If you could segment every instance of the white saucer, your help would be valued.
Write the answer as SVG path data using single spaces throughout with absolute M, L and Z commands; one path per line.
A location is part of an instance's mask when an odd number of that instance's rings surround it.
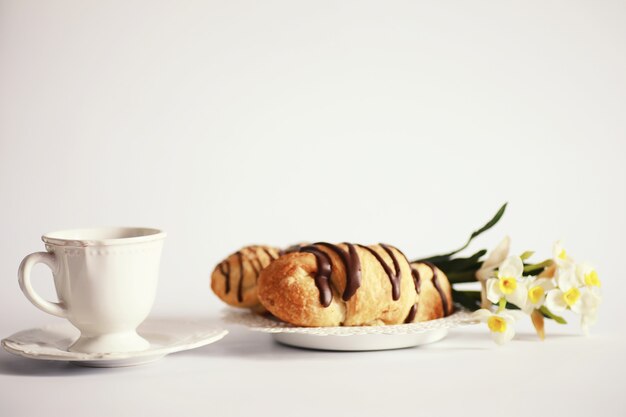
M 150 348 L 144 351 L 120 353 L 82 353 L 66 351 L 72 342 L 78 338 L 79 331 L 67 322 L 60 323 L 22 331 L 14 334 L 2 340 L 2 347 L 10 353 L 34 359 L 62 361 L 69 361 L 78 365 L 94 367 L 120 367 L 138 365 L 158 360 L 168 354 L 180 351 L 192 349 L 210 344 L 223 338 L 229 331 L 198 322 L 184 320 L 166 319 L 148 319 L 138 327 L 138 333 L 150 342 Z
M 271 334 L 276 341 L 285 345 L 318 350 L 341 351 L 366 351 L 408 348 L 435 342 L 444 338 L 448 333 L 448 329 L 476 323 L 468 312 L 458 312 L 444 318 L 423 322 L 397 325 L 375 326 L 338 327 L 297 327 L 268 316 L 261 316 L 253 313 L 228 310 L 225 316 L 227 322 L 243 325 L 252 330 Z
M 291 333 L 278 333 L 272 335 L 275 340 L 282 344 L 295 347 L 318 350 L 337 351 L 364 351 L 387 350 L 407 348 L 436 342 L 444 338 L 448 333 L 448 329 L 435 329 L 416 334 L 400 334 L 396 335 L 386 334 L 367 334 L 347 336 L 337 336 L 329 335 L 322 337 L 318 335 Z

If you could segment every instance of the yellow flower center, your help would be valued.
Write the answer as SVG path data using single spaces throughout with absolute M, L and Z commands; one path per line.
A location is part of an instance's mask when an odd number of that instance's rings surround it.
M 531 288 L 530 288 L 528 292 L 528 297 L 530 301 L 534 304 L 538 304 L 541 300 L 544 295 L 545 291 L 544 290 L 541 286 L 535 286 Z
M 566 260 L 567 258 L 567 254 L 565 250 L 566 249 L 562 249 L 558 256 L 558 258 L 562 260 Z
M 500 277 L 499 280 L 499 287 L 502 292 L 502 293 L 507 294 L 507 295 L 512 293 L 516 290 L 517 286 L 517 282 L 515 278 L 509 277 Z
M 597 273 L 594 269 L 592 271 L 586 274 L 585 273 L 584 280 L 586 285 L 589 286 L 595 286 L 599 287 L 602 286 Z
M 578 288 L 574 287 L 565 292 L 563 297 L 567 305 L 570 307 L 576 303 L 580 297 L 580 292 Z
M 487 323 L 489 328 L 492 332 L 501 333 L 505 332 L 507 327 L 507 323 L 506 322 L 502 317 L 496 316 L 494 315 L 489 318 Z

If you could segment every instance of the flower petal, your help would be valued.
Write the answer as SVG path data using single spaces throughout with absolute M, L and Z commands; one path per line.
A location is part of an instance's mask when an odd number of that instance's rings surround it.
M 526 304 L 528 293 L 526 286 L 519 282 L 518 285 L 513 293 L 507 295 L 506 298 L 508 302 L 510 302 L 520 308 L 523 308 Z
M 549 278 L 538 278 L 534 283 L 535 286 L 539 286 L 543 288 L 545 292 L 555 288 L 557 286 L 556 285 L 553 279 Z
M 562 290 L 558 289 L 553 289 L 548 292 L 546 296 L 545 305 L 550 311 L 554 313 L 558 313 L 564 311 L 567 307 L 566 303 L 563 296 L 564 294 Z
M 510 256 L 503 262 L 499 268 L 498 273 L 498 277 L 502 277 L 521 278 L 523 271 L 523 262 L 519 256 Z
M 507 321 L 507 326 L 504 332 L 492 332 L 492 338 L 498 345 L 502 345 L 508 342 L 513 338 L 515 334 L 515 330 L 513 324 L 515 323 L 512 321 Z
M 590 314 L 583 314 L 581 317 L 581 327 L 585 336 L 589 336 L 589 327 L 593 325 L 597 322 L 597 309 Z
M 580 280 L 584 282 L 584 276 L 594 270 L 593 266 L 590 264 L 586 262 L 582 262 L 575 265 L 576 273 L 579 277 Z
M 493 339 L 495 343 L 499 345 L 504 345 L 502 344 L 506 343 L 504 336 L 505 333 L 493 332 L 491 332 L 492 339 Z
M 592 287 L 587 287 L 587 291 L 591 292 L 592 293 L 597 297 L 599 298 L 599 302 L 603 301 L 602 300 L 602 292 L 600 287 L 596 287 L 594 286 Z
M 575 303 L 570 306 L 570 308 L 574 313 L 579 314 L 583 314 L 583 305 L 582 301 L 579 296 L 579 298 Z
M 479 309 L 472 313 L 472 318 L 476 320 L 478 320 L 482 322 L 487 322 L 487 321 L 493 314 L 492 312 L 486 309 Z
M 536 308 L 541 307 L 535 305 L 528 299 L 524 306 L 519 308 L 521 308 L 521 309 L 525 314 L 530 315 Z
M 480 269 L 476 271 L 475 275 L 478 281 L 482 283 L 486 281 L 491 275 L 491 273 L 494 271 L 487 268 L 483 268 L 481 267 Z
M 597 310 L 600 305 L 602 301 L 602 297 L 598 291 L 590 290 L 584 290 L 581 295 L 581 301 L 583 312 L 594 311 L 592 310 Z
M 575 268 L 571 266 L 565 266 L 567 267 L 558 268 L 555 277 L 556 282 L 558 286 L 561 290 L 566 291 L 574 287 L 578 287 L 580 284 L 578 280 L 575 272 Z
M 515 329 L 511 322 L 511 325 L 508 325 L 504 333 L 503 334 L 503 343 L 506 343 L 510 341 L 514 337 L 515 333 Z
M 485 268 L 486 269 L 491 268 L 493 271 L 493 268 L 497 267 L 505 260 L 508 255 L 510 243 L 510 239 L 507 235 L 488 256 L 488 257 L 481 267 L 481 269 Z
M 507 322 L 507 324 L 511 324 L 511 326 L 514 322 L 519 320 L 525 317 L 525 315 L 522 311 L 518 310 L 513 310 L 507 309 L 502 312 L 498 314 L 504 318 Z
M 503 295 L 499 288 L 498 281 L 498 279 L 494 278 L 492 278 L 487 281 L 487 299 L 493 303 L 498 303 L 500 299 L 501 299 Z

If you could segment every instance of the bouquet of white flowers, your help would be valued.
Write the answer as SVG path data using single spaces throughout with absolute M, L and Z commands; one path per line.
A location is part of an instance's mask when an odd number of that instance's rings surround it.
M 589 327 L 596 322 L 599 306 L 602 300 L 600 288 L 601 284 L 597 271 L 593 266 L 586 262 L 578 263 L 573 260 L 558 241 L 553 246 L 552 257 L 538 263 L 529 262 L 534 252 L 526 251 L 518 255 L 510 255 L 510 239 L 506 236 L 497 247 L 489 253 L 483 249 L 468 257 L 460 257 L 456 255 L 467 248 L 474 238 L 493 227 L 503 215 L 506 209 L 505 203 L 490 221 L 472 234 L 464 246 L 452 252 L 418 260 L 432 262 L 445 272 L 453 286 L 453 298 L 457 304 L 472 311 L 475 318 L 487 324 L 496 343 L 502 344 L 512 339 L 515 333 L 514 325 L 516 321 L 526 316 L 530 317 L 539 337 L 544 340 L 544 318 L 551 319 L 561 324 L 566 324 L 566 320 L 559 315 L 566 310 L 570 310 L 579 315 L 583 332 L 588 335 Z M 479 281 L 481 289 L 474 291 L 455 289 L 455 284 Z

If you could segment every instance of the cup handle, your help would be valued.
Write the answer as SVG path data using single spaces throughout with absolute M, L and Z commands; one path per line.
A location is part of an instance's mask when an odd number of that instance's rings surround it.
M 31 284 L 30 276 L 32 267 L 38 263 L 46 264 L 53 272 L 56 271 L 57 265 L 56 259 L 54 253 L 44 252 L 35 252 L 25 257 L 19 266 L 18 275 L 19 284 L 22 291 L 29 301 L 38 308 L 47 313 L 63 318 L 67 318 L 67 310 L 63 303 L 56 303 L 48 301 L 44 299 L 36 293 Z

